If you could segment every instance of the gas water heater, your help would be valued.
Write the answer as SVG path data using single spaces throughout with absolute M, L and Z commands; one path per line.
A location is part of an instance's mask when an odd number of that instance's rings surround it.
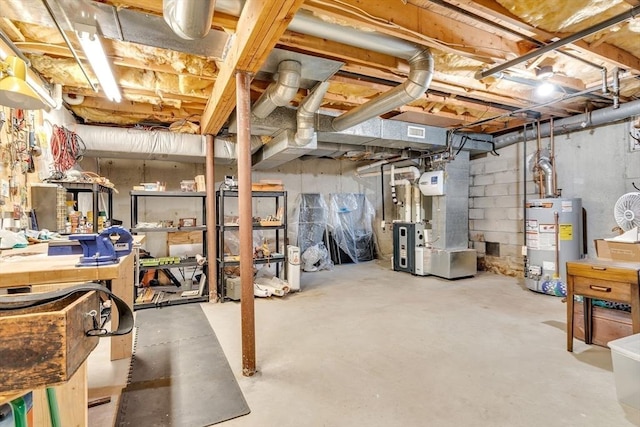
M 529 290 L 557 296 L 566 296 L 566 262 L 580 259 L 584 256 L 582 203 L 580 198 L 545 198 L 531 200 L 526 203 L 526 242 L 525 283 Z

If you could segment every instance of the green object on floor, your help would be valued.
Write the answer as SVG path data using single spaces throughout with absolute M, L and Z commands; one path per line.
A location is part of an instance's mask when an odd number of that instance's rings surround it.
M 13 409 L 14 415 L 14 419 L 15 427 L 28 427 L 27 420 L 27 409 L 25 401 L 22 396 L 10 402 Z
M 46 390 L 49 407 L 49 411 L 51 420 L 51 427 L 61 427 L 61 423 L 59 409 L 56 394 L 54 388 L 47 388 Z

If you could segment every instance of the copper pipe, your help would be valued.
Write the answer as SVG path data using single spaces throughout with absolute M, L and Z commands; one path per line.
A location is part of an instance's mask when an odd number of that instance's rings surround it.
M 250 89 L 251 77 L 249 73 L 240 71 L 236 75 L 236 90 L 238 127 L 237 131 L 238 155 L 238 197 L 239 222 L 241 298 L 242 361 L 243 371 L 243 376 L 252 376 L 256 370 L 255 345 L 254 279 L 253 274 L 253 244 L 252 201 L 250 127 Z
M 207 271 L 207 279 L 209 286 L 209 300 L 215 300 L 217 295 L 217 290 L 215 284 L 217 284 L 217 272 L 215 259 L 216 257 L 216 244 L 215 211 L 216 207 L 215 190 L 215 173 L 214 150 L 214 139 L 213 135 L 206 135 L 206 162 L 205 166 L 206 186 L 206 207 L 205 205 L 207 230 L 206 234 Z
M 555 148 L 554 131 L 554 127 L 553 118 L 550 118 L 549 124 L 550 130 L 550 160 L 552 168 L 552 189 L 551 193 L 554 197 L 558 197 L 557 184 L 557 173 L 555 163 Z

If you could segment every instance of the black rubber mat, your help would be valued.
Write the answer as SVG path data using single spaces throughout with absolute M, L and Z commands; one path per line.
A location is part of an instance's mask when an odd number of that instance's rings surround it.
M 137 335 L 129 382 L 121 397 L 116 426 L 171 426 L 190 427 L 207 426 L 248 414 L 250 410 L 247 404 L 219 343 L 199 304 L 191 304 L 138 311 L 136 317 Z

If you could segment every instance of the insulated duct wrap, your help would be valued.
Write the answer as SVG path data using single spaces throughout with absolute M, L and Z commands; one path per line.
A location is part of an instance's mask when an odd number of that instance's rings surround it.
M 90 157 L 120 158 L 204 163 L 206 155 L 206 141 L 204 136 L 163 131 L 151 131 L 113 127 L 81 125 L 76 125 L 73 129 L 82 140 L 86 148 L 84 155 Z M 237 154 L 237 145 L 234 138 L 223 138 L 219 137 L 214 139 L 214 158 L 221 163 L 230 163 L 235 162 Z M 251 142 L 252 153 L 256 151 L 263 145 L 260 137 L 252 137 Z

